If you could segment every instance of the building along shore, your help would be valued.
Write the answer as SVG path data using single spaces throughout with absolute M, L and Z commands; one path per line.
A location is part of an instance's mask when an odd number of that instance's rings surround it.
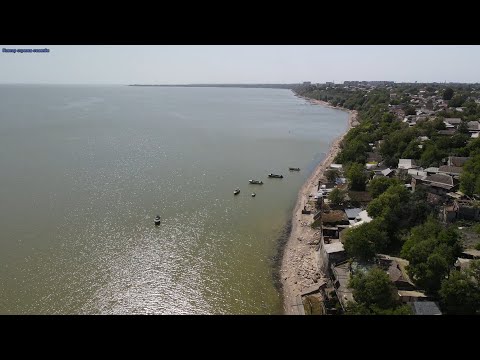
M 316 284 L 321 283 L 325 276 L 321 271 L 321 265 L 316 249 L 317 245 L 314 240 L 320 238 L 318 231 L 310 226 L 312 219 L 312 215 L 301 213 L 309 199 L 309 195 L 316 194 L 319 180 L 323 180 L 325 172 L 333 162 L 340 149 L 340 144 L 344 137 L 352 127 L 356 126 L 358 113 L 353 110 L 348 110 L 343 108 L 335 107 L 326 102 L 314 99 L 304 98 L 312 103 L 349 112 L 349 116 L 347 128 L 343 134 L 332 142 L 324 160 L 318 165 L 301 188 L 299 192 L 292 216 L 292 224 L 290 236 L 284 248 L 280 271 L 280 278 L 283 290 L 284 308 L 285 314 L 298 314 L 298 304 L 302 303 L 297 301 L 304 291 L 310 288 Z

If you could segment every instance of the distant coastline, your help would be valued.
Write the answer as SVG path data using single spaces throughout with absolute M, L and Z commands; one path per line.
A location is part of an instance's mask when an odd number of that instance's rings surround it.
M 162 84 L 132 84 L 126 86 L 145 87 L 208 87 L 239 88 L 260 88 L 281 89 L 285 89 L 290 90 L 299 85 L 300 84 L 176 84 L 172 85 Z
M 318 104 L 327 107 L 348 112 L 349 116 L 346 130 L 342 135 L 333 140 L 324 160 L 318 165 L 304 184 L 299 191 L 295 207 L 292 215 L 290 235 L 282 250 L 283 255 L 281 260 L 280 275 L 280 281 L 282 285 L 284 305 L 284 313 L 288 315 L 298 314 L 296 303 L 302 304 L 296 300 L 306 288 L 313 286 L 321 280 L 323 274 L 318 272 L 319 267 L 317 256 L 313 242 L 316 230 L 310 227 L 307 222 L 302 213 L 303 206 L 307 203 L 310 195 L 316 192 L 319 180 L 324 177 L 324 173 L 333 162 L 340 149 L 340 143 L 351 128 L 357 125 L 358 112 L 356 111 L 334 106 L 326 102 L 301 96 L 295 95 L 308 101 L 313 104 Z

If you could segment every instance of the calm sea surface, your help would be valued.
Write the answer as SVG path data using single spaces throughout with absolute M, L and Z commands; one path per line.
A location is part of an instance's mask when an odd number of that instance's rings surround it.
M 331 141 L 346 129 L 348 113 L 309 104 L 287 90 L 218 88 L 165 88 L 114 86 L 76 86 L 2 85 L 0 89 L 0 314 L 279 314 L 283 312 L 282 299 L 275 285 L 273 265 L 280 237 L 290 217 L 299 189 L 313 169 L 323 158 Z M 284 174 L 284 179 L 267 179 L 269 172 Z M 155 227 L 152 220 L 158 213 L 162 218 L 161 226 Z M 249 185 L 248 179 L 261 179 L 265 185 Z M 288 166 L 300 167 L 302 172 L 288 172 Z M 236 186 L 242 190 L 238 196 L 232 195 Z

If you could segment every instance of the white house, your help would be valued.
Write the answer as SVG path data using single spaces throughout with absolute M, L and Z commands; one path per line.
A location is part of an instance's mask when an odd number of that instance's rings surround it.
M 414 160 L 412 159 L 399 159 L 398 169 L 410 169 L 415 168 L 417 167 Z

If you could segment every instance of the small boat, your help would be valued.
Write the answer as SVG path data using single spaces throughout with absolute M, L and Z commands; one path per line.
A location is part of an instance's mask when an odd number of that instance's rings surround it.
M 252 193 L 251 196 L 254 197 L 257 195 L 254 193 Z
M 300 171 L 300 168 L 296 167 L 289 167 L 289 170 L 292 171 Z
M 160 225 L 161 219 L 159 215 L 157 215 L 154 220 L 154 222 L 156 226 Z
M 234 195 L 238 195 L 240 192 L 240 188 L 239 190 L 238 188 L 234 190 Z
M 268 177 L 271 178 L 283 178 L 283 175 L 279 175 L 270 173 L 269 175 L 268 173 Z
M 263 181 L 255 180 L 249 180 L 249 183 L 252 184 L 257 184 L 262 185 L 263 183 Z

